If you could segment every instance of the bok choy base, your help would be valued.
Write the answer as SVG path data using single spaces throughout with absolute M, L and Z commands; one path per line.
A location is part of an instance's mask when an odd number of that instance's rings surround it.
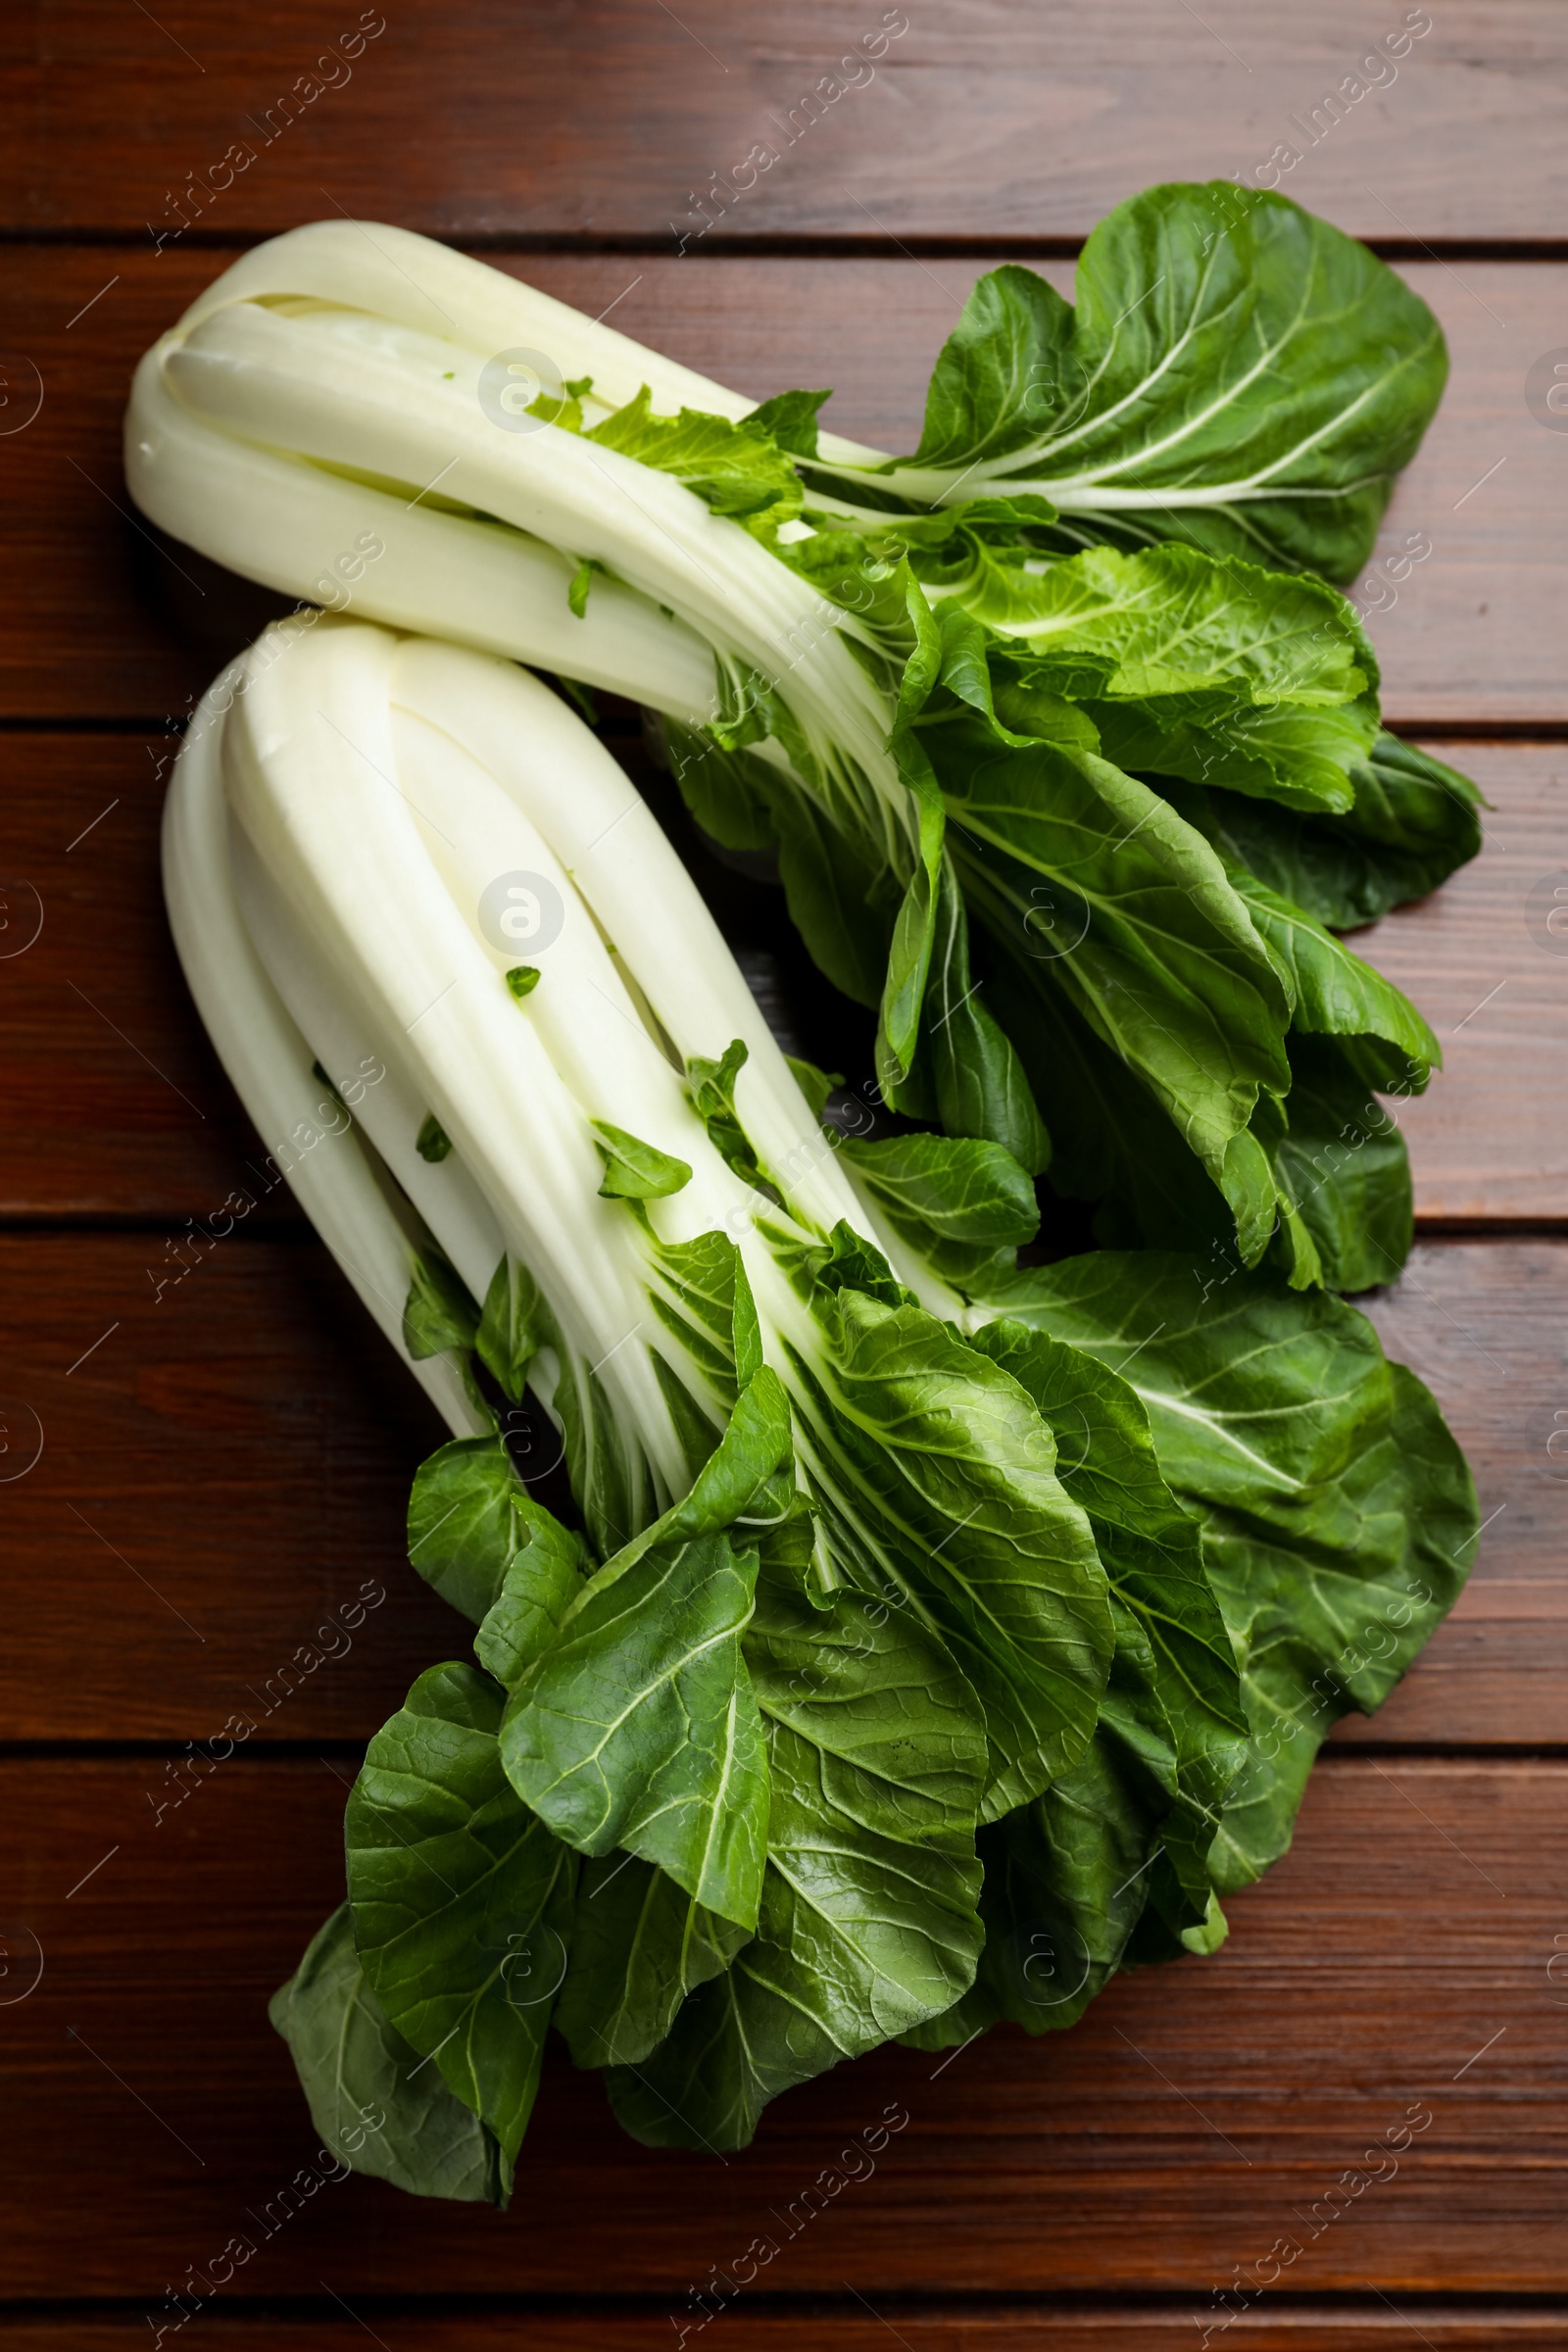
M 422 2193 L 506 2201 L 552 2022 L 639 2137 L 702 2148 L 743 2145 L 779 2090 L 897 2034 L 936 2047 L 1005 2016 L 1038 2031 L 1069 2023 L 1114 1969 L 1216 1942 L 1222 1895 L 1283 1851 L 1316 1743 L 1347 1705 L 1376 1706 L 1454 1595 L 1476 1520 L 1467 1475 L 1429 1396 L 1338 1300 L 1174 1255 L 1108 1253 L 1019 1271 L 1036 1216 L 1026 1176 L 993 1141 L 921 1135 L 858 1146 L 821 1131 L 822 1073 L 784 1063 L 692 885 L 619 769 L 558 697 L 503 662 L 329 619 L 279 625 L 197 716 L 169 798 L 165 873 L 179 955 L 214 1040 L 312 1217 L 455 1433 L 418 1474 L 409 1515 L 412 1561 L 471 1622 L 472 1656 L 432 1667 L 372 1744 L 348 1811 L 348 1898 L 273 2003 L 321 2131 L 349 2132 L 359 2166 Z M 581 1531 L 546 1512 L 512 1464 L 497 1411 L 528 1388 L 561 1436 Z M 380 1072 L 346 1116 L 347 1072 Z

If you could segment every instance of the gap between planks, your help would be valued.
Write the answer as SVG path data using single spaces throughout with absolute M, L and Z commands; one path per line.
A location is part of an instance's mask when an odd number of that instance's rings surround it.
M 590 257 L 818 260 L 1073 261 L 1079 257 L 1088 236 L 881 234 L 869 232 L 720 232 L 710 242 L 683 248 L 665 232 L 477 231 L 466 228 L 449 233 L 420 232 L 455 249 L 495 255 Z M 1355 240 L 1387 263 L 1559 263 L 1568 261 L 1568 237 L 1460 238 L 1368 237 Z M 60 226 L 0 228 L 0 249 L 148 251 L 146 228 L 79 223 Z M 282 233 L 294 222 L 204 228 L 193 223 L 179 233 L 182 250 L 244 251 Z

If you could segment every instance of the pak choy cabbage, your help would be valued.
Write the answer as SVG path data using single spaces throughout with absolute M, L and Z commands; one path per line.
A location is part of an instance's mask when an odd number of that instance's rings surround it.
M 359 2168 L 420 2193 L 506 2203 L 552 2027 L 641 2140 L 705 2150 L 745 2145 L 771 2097 L 891 2038 L 945 2047 L 1003 2018 L 1038 2034 L 1069 2025 L 1115 1970 L 1217 1945 L 1224 1898 L 1284 1851 L 1316 1745 L 1341 1712 L 1377 1706 L 1456 1595 L 1477 1528 L 1470 1478 L 1430 1396 L 1342 1299 L 1185 1252 L 1103 1250 L 1045 1267 L 1019 1263 L 1039 1219 L 1030 1174 L 995 1140 L 919 1131 L 860 1142 L 820 1123 L 830 1076 L 781 1054 L 692 883 L 622 770 L 556 693 L 503 660 L 344 619 L 302 615 L 270 631 L 203 703 L 177 762 L 165 820 L 165 891 L 195 1002 L 245 1104 L 349 1280 L 453 1433 L 417 1473 L 408 1516 L 411 1562 L 454 1607 L 454 1643 L 371 1742 L 346 1813 L 347 1896 L 272 2002 L 319 2131 Z M 561 1455 L 572 1504 L 553 1513 L 520 1469 Z
M 919 448 L 902 460 L 818 429 L 823 393 L 788 390 L 757 406 L 486 266 L 389 226 L 329 220 L 246 253 L 141 363 L 126 422 L 126 475 L 139 506 L 170 533 L 272 588 L 494 652 L 637 700 L 662 716 L 671 763 L 698 822 L 731 851 L 771 852 L 800 936 L 829 980 L 877 1014 L 877 1083 L 895 1110 L 956 1137 L 991 1140 L 1061 1196 L 1094 1202 L 1102 1243 L 1205 1250 L 1217 1264 L 1268 1265 L 1294 1287 L 1358 1291 L 1397 1273 L 1413 1230 L 1408 1160 L 1386 1102 L 1424 1089 L 1440 1051 L 1421 1014 L 1338 936 L 1438 884 L 1479 847 L 1478 795 L 1464 778 L 1381 728 L 1376 655 L 1337 582 L 1353 576 L 1443 389 L 1446 354 L 1427 307 L 1368 250 L 1281 197 L 1218 183 L 1155 187 L 1115 210 L 1086 241 L 1071 305 L 1035 272 L 1010 265 L 981 279 L 934 368 Z

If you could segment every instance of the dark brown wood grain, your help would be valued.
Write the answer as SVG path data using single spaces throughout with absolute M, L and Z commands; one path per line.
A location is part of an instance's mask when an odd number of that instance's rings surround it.
M 284 2048 L 266 2025 L 265 2000 L 341 1889 L 342 1763 L 234 1761 L 219 1767 L 178 1812 L 149 1826 L 149 1761 L 29 1763 L 0 1772 L 0 1840 L 15 1983 L 42 1951 L 42 1980 L 3 2013 L 11 2122 L 1 2153 L 10 2211 L 27 2213 L 0 2257 L 0 2291 L 147 2297 L 245 2233 L 247 2293 L 478 2292 L 642 2293 L 690 2318 L 689 2288 L 764 2238 L 770 2291 L 885 2293 L 1140 2289 L 1212 2312 L 1210 2285 L 1294 2239 L 1287 2292 L 1568 2289 L 1563 1988 L 1552 1976 L 1568 1855 L 1568 1764 L 1339 1757 L 1313 1778 L 1292 1854 L 1231 1908 L 1232 1937 L 1216 1957 L 1118 1980 L 1073 2033 L 1031 2041 L 1009 2028 L 944 2060 L 892 2047 L 802 2088 L 770 2110 L 753 2151 L 724 2160 L 640 2151 L 611 2121 L 598 2083 L 551 2057 L 509 2215 L 425 2204 L 358 2177 L 323 2183 L 300 2213 L 266 2235 L 269 2202 L 317 2149 Z M 1409 2124 L 1396 2169 L 1365 2151 Z M 1362 2179 L 1341 2214 L 1326 2192 L 1349 2171 Z M 817 2205 L 804 2192 L 825 2173 L 839 2184 Z
M 151 1237 L 0 1238 L 0 1340 L 11 1482 L 0 1487 L 10 1587 L 0 1712 L 9 1739 L 217 1740 L 298 1740 L 366 1738 L 426 1663 L 466 1651 L 465 1627 L 407 1565 L 403 1519 L 413 1467 L 446 1433 L 318 1248 L 247 1243 L 240 1229 L 178 1281 Z M 156 1300 L 148 1267 L 171 1285 Z
M 891 2295 L 850 2300 L 840 2294 L 833 2305 L 802 2298 L 797 2309 L 728 2310 L 720 2331 L 689 2329 L 685 2342 L 733 2352 L 798 2352 L 799 2347 L 831 2344 L 835 2352 L 886 2352 L 890 2342 L 902 2342 L 908 2352 L 1191 2352 L 1200 2339 L 1191 2307 L 1089 2309 L 1054 2297 L 1005 2311 L 917 2307 Z M 668 2310 L 624 2312 L 603 2307 L 574 2314 L 526 2304 L 481 2314 L 426 2304 L 412 2310 L 363 2292 L 329 2317 L 230 2313 L 210 2303 L 200 2308 L 201 2341 L 220 2351 L 363 2352 L 368 2338 L 395 2352 L 676 2352 Z M 1453 2311 L 1398 2289 L 1398 2300 L 1351 2310 L 1341 2304 L 1310 2310 L 1240 2310 L 1221 2333 L 1229 2352 L 1404 2352 L 1421 2339 L 1445 2352 L 1530 2352 L 1561 2346 L 1563 2321 L 1557 2312 L 1491 2306 Z M 121 2352 L 150 2343 L 141 2313 L 120 2319 L 0 2321 L 0 2345 L 12 2352 Z M 316 2298 L 326 2310 L 345 2301 L 329 2291 Z
M 711 236 L 1078 237 L 1128 192 L 1161 178 L 1241 174 L 1249 184 L 1277 184 L 1359 234 L 1391 238 L 1531 238 L 1568 233 L 1559 147 L 1568 37 L 1552 0 L 1427 11 L 1336 0 L 1292 15 L 1221 0 L 1195 11 L 1137 0 L 1091 11 L 1057 0 L 1024 10 L 981 0 L 946 9 L 884 9 L 878 0 L 798 0 L 785 15 L 694 0 L 676 11 L 616 0 L 481 0 L 455 12 L 425 0 L 377 11 L 300 0 L 231 17 L 180 0 L 149 13 L 95 0 L 24 0 L 7 45 L 11 120 L 0 219 L 26 227 L 108 224 L 141 236 L 193 215 L 225 233 L 286 226 L 321 211 L 323 186 L 348 211 L 448 232 L 674 239 L 703 219 L 690 200 L 710 187 Z M 213 172 L 235 141 L 250 153 L 237 173 Z M 386 25 L 354 55 L 354 26 Z
M 11 519 L 13 560 L 0 574 L 0 716 L 179 714 L 277 604 L 151 540 L 130 509 L 120 472 L 121 417 L 134 361 L 226 262 L 224 253 L 172 248 L 158 256 L 99 248 L 0 251 L 0 345 L 39 369 L 44 398 L 32 421 L 0 437 L 0 492 Z M 1568 344 L 1568 264 L 1405 264 L 1402 268 L 1443 322 L 1453 355 L 1450 386 L 1426 443 L 1400 483 L 1379 538 L 1379 558 L 1354 587 L 1384 663 L 1384 708 L 1400 723 L 1568 721 L 1568 566 L 1561 533 L 1563 434 L 1544 429 L 1525 405 L 1524 377 L 1540 354 Z M 830 417 L 839 429 L 893 448 L 914 446 L 930 367 L 984 262 L 969 260 L 782 260 L 491 255 L 492 261 L 595 315 L 612 305 L 624 331 L 760 399 L 800 382 L 837 387 Z M 1413 541 L 1432 550 L 1397 583 L 1382 560 Z M 1043 264 L 1046 276 L 1070 291 L 1071 266 Z M 33 381 L 16 364 L 17 400 Z
M 138 1216 L 178 1236 L 189 1213 L 204 1221 L 241 1185 L 257 1197 L 257 1215 L 273 1219 L 286 1192 L 265 1193 L 256 1170 L 266 1156 L 210 1048 L 185 988 L 165 918 L 159 858 L 161 808 L 176 741 L 136 736 L 34 735 L 10 741 L 5 811 L 0 823 L 4 864 L 0 970 L 0 1082 L 8 1111 L 0 1150 L 0 1213 Z M 160 1236 L 148 1244 L 155 1263 L 165 1254 Z

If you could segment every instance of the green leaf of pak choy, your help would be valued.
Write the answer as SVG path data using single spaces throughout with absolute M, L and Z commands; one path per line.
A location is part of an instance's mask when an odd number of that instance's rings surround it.
M 416 1254 L 403 1319 L 403 1340 L 411 1357 L 417 1361 L 454 1349 L 465 1351 L 475 1345 L 480 1320 L 479 1311 L 459 1275 L 433 1245 Z
M 398 2033 L 438 2068 L 449 2088 L 489 2127 L 509 2164 L 514 2159 L 533 2104 L 552 2005 L 564 1974 L 577 1872 L 577 1860 L 518 1799 L 502 1767 L 497 1740 L 506 1694 L 487 1676 L 465 1664 L 434 1666 L 415 1683 L 403 1707 L 372 1740 L 349 1803 L 346 1824 L 349 1893 L 356 1940 L 367 1982 Z
M 614 1853 L 585 1862 L 580 1875 L 570 1961 L 554 2018 L 579 2067 L 631 2066 L 647 2058 L 667 2034 L 685 1998 L 724 1970 L 749 1938 L 747 1930 L 699 1905 L 664 1872 L 637 1857 Z
M 760 1724 L 739 1643 L 753 1607 L 758 1553 L 746 1544 L 748 1512 L 760 1499 L 768 1525 L 788 1506 L 774 1484 L 791 1457 L 790 1411 L 775 1376 L 764 1367 L 747 1384 L 719 1445 L 685 1498 L 593 1577 L 567 1611 L 556 1640 L 520 1679 L 510 1701 L 501 1740 L 507 1769 L 522 1796 L 568 1841 L 591 1856 L 621 1846 L 665 1870 L 699 1902 L 747 1929 L 755 1925 L 766 1838 L 767 1773 Z
M 666 2037 L 636 2067 L 612 2068 L 607 2082 L 619 2120 L 646 2144 L 733 2149 L 750 2141 L 764 2104 L 778 2093 L 948 2009 L 969 1985 L 981 1948 L 973 1822 L 987 1764 L 973 1694 L 944 1649 L 906 1616 L 849 1592 L 833 1594 L 825 1610 L 781 1579 L 762 1586 L 746 1651 L 768 1725 L 772 1783 L 767 1864 L 758 1930 L 729 1967 L 687 1999 Z
M 684 1188 L 692 1180 L 691 1164 L 647 1144 L 624 1129 L 595 1118 L 592 1123 L 604 1171 L 599 1197 L 639 1200 L 670 1197 Z
M 364 2173 L 416 2194 L 506 2206 L 513 2169 L 503 2158 L 495 2136 L 395 2029 L 367 1984 L 355 1946 L 350 1906 L 344 1902 L 314 1937 L 294 1975 L 271 1998 L 269 2020 L 290 2048 L 321 2145 Z

